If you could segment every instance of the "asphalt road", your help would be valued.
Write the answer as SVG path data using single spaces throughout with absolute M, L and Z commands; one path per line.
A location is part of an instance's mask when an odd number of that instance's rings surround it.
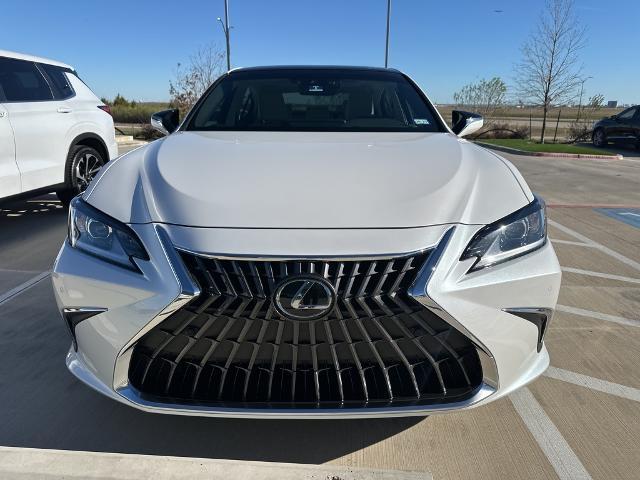
M 63 364 L 69 341 L 57 312 L 48 277 L 36 282 L 38 275 L 49 270 L 66 233 L 66 213 L 52 195 L 0 208 L 0 350 L 5 358 L 0 364 L 0 446 L 11 447 L 176 456 L 249 461 L 284 462 L 431 472 L 434 478 L 637 478 L 640 467 L 640 349 L 640 229 L 622 220 L 640 208 L 640 162 L 636 160 L 608 161 L 551 159 L 506 155 L 517 165 L 533 189 L 544 196 L 549 206 L 550 234 L 564 271 L 559 307 L 547 337 L 552 367 L 542 378 L 510 397 L 470 411 L 424 418 L 326 421 L 294 421 L 210 419 L 147 414 L 106 399 L 76 381 Z M 598 208 L 616 207 L 617 216 L 605 215 Z

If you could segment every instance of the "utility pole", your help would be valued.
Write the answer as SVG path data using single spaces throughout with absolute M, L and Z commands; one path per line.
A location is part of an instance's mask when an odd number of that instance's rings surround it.
M 225 18 L 224 21 L 218 16 L 217 20 L 221 25 L 225 36 L 226 44 L 227 71 L 231 70 L 230 51 L 230 30 L 229 23 L 228 4 L 228 0 L 224 0 L 224 14 Z
M 391 4 L 391 0 L 387 0 L 387 14 L 386 33 L 386 37 L 385 60 L 385 68 L 389 67 L 388 66 L 389 43 L 390 27 L 390 22 Z

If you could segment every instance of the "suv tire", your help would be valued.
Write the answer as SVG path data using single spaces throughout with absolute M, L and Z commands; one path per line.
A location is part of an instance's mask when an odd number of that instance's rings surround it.
M 595 147 L 605 147 L 607 144 L 607 140 L 605 132 L 602 128 L 597 128 L 593 133 L 592 138 L 592 142 Z
M 106 161 L 102 154 L 95 149 L 85 145 L 76 145 L 71 148 L 67 157 L 65 175 L 65 188 L 56 192 L 57 196 L 64 205 L 68 206 L 71 200 L 77 195 L 84 191 Z

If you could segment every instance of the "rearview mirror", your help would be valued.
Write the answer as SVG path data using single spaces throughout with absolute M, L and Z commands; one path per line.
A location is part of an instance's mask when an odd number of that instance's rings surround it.
M 173 133 L 179 126 L 179 109 L 168 109 L 152 114 L 151 119 L 151 126 L 158 131 L 166 135 Z
M 471 134 L 479 130 L 483 125 L 483 119 L 481 115 L 474 113 L 463 111 L 454 110 L 452 113 L 452 131 L 460 137 L 463 137 Z

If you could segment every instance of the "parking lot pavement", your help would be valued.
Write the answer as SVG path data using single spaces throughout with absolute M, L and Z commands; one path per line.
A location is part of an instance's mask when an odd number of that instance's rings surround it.
M 502 154 L 516 165 L 534 191 L 542 195 L 548 205 L 569 205 L 574 207 L 582 205 L 610 205 L 621 206 L 640 205 L 640 159 L 608 160 L 595 160 L 536 157 Z
M 66 235 L 66 211 L 54 195 L 49 195 L 38 198 L 26 200 L 0 206 L 0 280 L 0 299 L 10 291 L 24 284 L 28 285 L 30 280 L 35 278 L 44 271 L 50 269 L 58 249 Z
M 640 163 L 622 160 L 613 162 L 510 156 L 535 191 L 542 192 L 548 203 L 549 233 L 564 271 L 558 308 L 546 339 L 552 366 L 543 377 L 509 397 L 473 410 L 425 418 L 325 421 L 258 421 L 168 416 L 143 413 L 105 398 L 77 382 L 63 365 L 69 342 L 57 312 L 48 278 L 28 284 L 49 268 L 65 235 L 66 213 L 49 197 L 19 204 L 0 214 L 0 295 L 27 283 L 26 287 L 5 300 L 0 296 L 0 350 L 5 356 L 0 368 L 0 446 L 237 460 L 296 463 L 430 472 L 434 478 L 603 478 L 638 478 L 640 434 L 640 315 L 640 228 L 601 212 L 610 206 L 640 207 Z

